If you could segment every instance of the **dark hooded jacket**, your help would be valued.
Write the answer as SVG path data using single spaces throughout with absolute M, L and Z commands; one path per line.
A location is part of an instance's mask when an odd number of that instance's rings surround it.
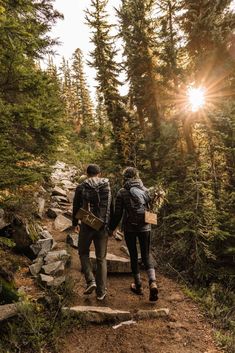
M 77 226 L 79 221 L 75 218 L 78 211 L 81 207 L 87 209 L 88 209 L 88 204 L 89 202 L 90 211 L 98 217 L 103 220 L 106 225 L 110 224 L 109 223 L 110 215 L 111 195 L 111 191 L 108 179 L 96 177 L 92 177 L 87 179 L 76 188 L 75 194 L 73 202 L 73 226 Z M 90 193 L 95 195 L 94 202 L 88 201 L 87 197 Z
M 124 184 L 123 188 L 121 188 L 118 192 L 116 199 L 115 206 L 115 211 L 113 216 L 111 220 L 110 229 L 111 231 L 115 230 L 122 218 L 122 228 L 124 232 L 146 232 L 151 230 L 151 225 L 146 223 L 140 226 L 132 225 L 128 220 L 128 211 L 131 207 L 131 195 L 130 190 L 133 186 L 142 190 L 146 190 L 148 189 L 144 187 L 143 182 L 139 179 L 128 179 Z

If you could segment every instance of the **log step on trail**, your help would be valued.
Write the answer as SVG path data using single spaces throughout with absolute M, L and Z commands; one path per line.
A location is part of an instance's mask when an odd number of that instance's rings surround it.
M 65 307 L 64 306 L 63 311 L 66 315 L 76 316 L 81 319 L 83 323 L 95 323 L 100 324 L 108 322 L 112 322 L 134 320 L 141 320 L 161 318 L 168 317 L 169 315 L 169 308 L 161 308 L 149 310 L 139 310 L 136 312 L 127 311 L 123 310 L 112 309 L 108 307 L 84 306 L 78 306 L 69 308 Z

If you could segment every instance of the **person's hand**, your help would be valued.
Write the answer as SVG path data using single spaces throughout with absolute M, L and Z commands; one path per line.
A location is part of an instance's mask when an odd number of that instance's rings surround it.
M 80 233 L 80 226 L 78 225 L 74 227 L 74 232 L 76 233 Z

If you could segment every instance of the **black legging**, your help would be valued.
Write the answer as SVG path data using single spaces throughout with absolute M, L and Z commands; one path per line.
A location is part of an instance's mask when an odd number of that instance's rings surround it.
M 129 251 L 131 262 L 131 267 L 133 275 L 137 275 L 139 272 L 138 258 L 137 243 L 136 245 L 137 237 L 139 240 L 140 247 L 141 253 L 141 257 L 145 267 L 145 270 L 153 269 L 154 267 L 151 261 L 150 254 L 151 234 L 150 230 L 146 232 L 129 232 L 125 233 L 125 240 Z

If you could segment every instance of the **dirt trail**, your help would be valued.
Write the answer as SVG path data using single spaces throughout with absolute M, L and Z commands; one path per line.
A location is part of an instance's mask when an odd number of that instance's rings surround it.
M 86 298 L 82 295 L 85 283 L 80 271 L 80 265 L 77 250 L 71 248 L 72 260 L 68 273 L 73 279 L 75 283 L 75 297 L 71 303 L 71 306 L 77 305 L 108 306 L 115 309 L 132 310 L 158 308 L 170 308 L 170 317 L 163 319 L 157 319 L 145 321 L 139 321 L 135 324 L 128 326 L 123 326 L 115 330 L 109 325 L 89 325 L 85 327 L 74 327 L 71 333 L 64 337 L 64 344 L 61 353 L 176 353 L 220 353 L 222 352 L 215 344 L 213 340 L 213 329 L 203 316 L 199 308 L 188 298 L 184 294 L 177 283 L 157 273 L 157 279 L 160 293 L 158 302 L 152 305 L 148 300 L 148 292 L 147 279 L 143 271 L 144 297 L 136 296 L 130 292 L 130 284 L 133 278 L 129 275 L 109 275 L 108 280 L 108 295 L 102 304 L 95 299 L 95 293 Z M 58 244 L 58 248 L 65 248 L 66 234 L 54 230 L 51 221 L 46 220 L 46 225 L 53 235 Z M 120 250 L 121 243 L 113 239 L 109 239 L 108 251 L 117 255 L 126 256 Z

